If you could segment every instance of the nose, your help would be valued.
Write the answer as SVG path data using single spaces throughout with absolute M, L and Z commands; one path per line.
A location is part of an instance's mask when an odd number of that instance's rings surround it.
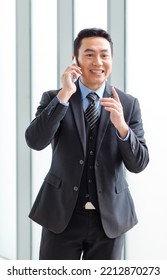
M 103 64 L 102 60 L 100 56 L 96 56 L 95 58 L 94 56 L 93 65 L 95 66 L 99 66 L 103 65 Z

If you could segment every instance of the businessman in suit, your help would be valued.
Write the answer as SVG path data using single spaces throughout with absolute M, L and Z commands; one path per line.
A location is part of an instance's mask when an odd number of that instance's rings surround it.
M 75 259 L 95 260 L 100 259 L 121 259 L 124 236 L 126 232 L 136 225 L 137 221 L 134 205 L 124 174 L 124 167 L 133 173 L 138 173 L 145 169 L 149 160 L 148 150 L 145 141 L 139 101 L 134 97 L 110 86 L 106 80 L 112 72 L 113 44 L 110 35 L 102 29 L 91 28 L 81 30 L 74 41 L 74 56 L 77 62 L 67 67 L 62 76 L 62 88 L 45 92 L 37 109 L 36 116 L 27 129 L 25 135 L 28 146 L 33 149 L 40 150 L 51 144 L 53 152 L 51 166 L 46 176 L 29 215 L 32 220 L 42 225 L 42 233 L 39 259 L 55 259 L 59 260 L 66 259 L 70 260 Z

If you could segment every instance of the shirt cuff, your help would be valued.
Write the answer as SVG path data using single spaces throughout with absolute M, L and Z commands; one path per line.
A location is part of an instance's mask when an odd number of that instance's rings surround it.
M 130 131 L 129 129 L 128 132 L 125 138 L 121 138 L 119 135 L 118 131 L 116 129 L 116 134 L 119 139 L 123 141 L 127 141 L 129 139 Z
M 65 102 L 61 101 L 57 96 L 57 98 L 60 104 L 64 105 L 65 106 L 69 106 L 69 102 Z

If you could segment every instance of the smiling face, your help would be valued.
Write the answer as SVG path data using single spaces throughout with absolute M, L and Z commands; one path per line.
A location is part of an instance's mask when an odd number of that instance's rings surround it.
M 79 49 L 78 56 L 77 61 L 78 59 L 78 63 L 81 68 L 82 72 L 82 74 L 80 78 L 82 83 L 89 88 L 93 90 L 95 90 L 102 86 L 104 82 L 109 76 L 111 72 L 112 68 L 112 59 L 110 43 L 105 38 L 101 37 L 88 37 L 83 39 L 82 40 L 81 45 Z

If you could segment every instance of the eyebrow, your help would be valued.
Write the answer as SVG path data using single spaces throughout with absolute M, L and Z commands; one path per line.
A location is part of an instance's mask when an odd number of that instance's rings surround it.
M 84 53 L 89 52 L 97 52 L 93 49 L 88 48 L 84 50 Z M 104 49 L 99 52 L 109 52 L 108 49 Z

